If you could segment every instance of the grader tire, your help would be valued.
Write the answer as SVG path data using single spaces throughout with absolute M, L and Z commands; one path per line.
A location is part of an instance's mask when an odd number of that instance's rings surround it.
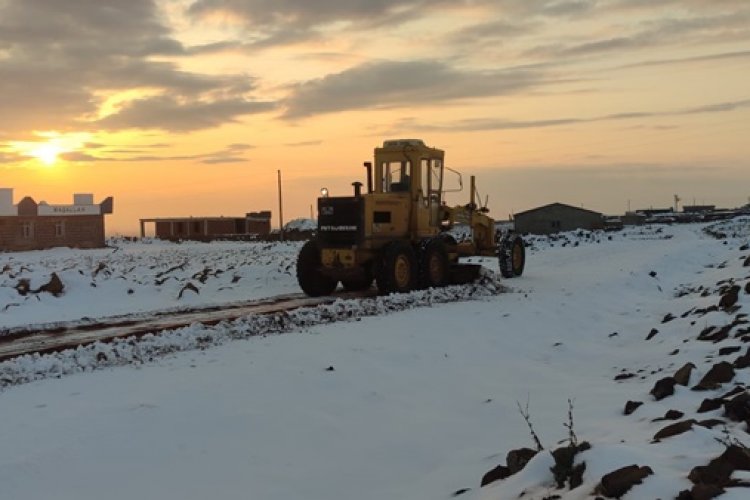
M 449 259 L 445 244 L 439 237 L 425 241 L 420 250 L 419 269 L 419 284 L 420 288 L 442 287 L 447 284 L 449 277 Z
M 381 261 L 376 273 L 376 281 L 378 289 L 381 294 L 400 293 L 408 292 L 414 289 L 417 281 L 417 262 L 415 253 L 410 244 L 404 242 L 396 241 L 390 243 L 383 248 L 382 252 Z
M 499 267 L 503 278 L 514 278 L 522 275 L 525 265 L 525 247 L 522 239 L 519 235 L 510 234 L 502 239 L 500 247 L 498 251 Z
M 298 281 L 301 288 L 308 296 L 315 297 L 329 295 L 334 291 L 337 285 L 337 281 L 323 274 L 320 269 L 321 263 L 319 246 L 316 240 L 309 240 L 302 248 L 298 256 L 296 272 Z

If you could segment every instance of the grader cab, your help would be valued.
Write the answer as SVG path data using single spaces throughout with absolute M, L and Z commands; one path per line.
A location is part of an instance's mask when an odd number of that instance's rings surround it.
M 316 237 L 303 246 L 297 259 L 297 277 L 301 288 L 309 296 L 320 296 L 332 293 L 340 281 L 346 291 L 369 289 L 374 279 L 380 293 L 406 292 L 415 289 L 470 282 L 478 277 L 480 266 L 458 262 L 461 256 L 497 256 L 503 277 L 521 276 L 525 263 L 525 252 L 522 238 L 511 233 L 503 235 L 496 230 L 494 220 L 487 215 L 487 209 L 479 205 L 473 176 L 471 182 L 469 204 L 449 208 L 444 201 L 444 151 L 426 146 L 420 139 L 386 140 L 382 147 L 375 148 L 374 163 L 366 162 L 367 176 L 366 193 L 361 182 L 353 182 L 354 196 L 330 197 L 326 191 L 318 200 L 318 225 Z M 449 232 L 458 223 L 469 229 L 470 237 L 460 241 Z

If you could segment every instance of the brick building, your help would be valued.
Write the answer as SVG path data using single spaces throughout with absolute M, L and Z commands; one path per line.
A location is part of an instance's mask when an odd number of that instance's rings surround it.
M 56 204 L 49 204 L 43 201 L 38 203 L 30 197 L 25 197 L 17 204 L 13 204 L 13 188 L 0 188 L 0 251 L 18 251 L 35 250 L 63 246 L 81 248 L 96 248 L 105 246 L 105 232 L 104 215 L 113 213 L 113 198 L 109 197 L 99 204 L 93 203 L 93 194 L 74 194 L 73 203 L 68 205 Z
M 146 237 L 146 223 L 152 223 L 154 228 L 154 236 L 161 239 L 170 240 L 189 240 L 208 241 L 214 239 L 249 239 L 267 236 L 271 229 L 271 211 L 266 211 L 248 213 L 243 217 L 188 217 L 140 219 L 140 227 L 141 237 Z

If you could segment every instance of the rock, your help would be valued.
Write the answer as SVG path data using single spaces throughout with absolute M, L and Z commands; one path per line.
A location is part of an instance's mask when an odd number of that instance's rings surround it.
M 472 489 L 468 488 L 463 488 L 454 492 L 451 496 L 453 497 L 457 497 L 466 493 L 470 491 Z
M 716 426 L 726 424 L 725 420 L 719 419 L 706 419 L 708 420 L 704 420 L 696 422 L 696 425 L 706 428 L 711 429 Z
M 25 279 L 19 279 L 17 283 L 14 287 L 21 296 L 25 296 L 29 293 L 30 289 L 30 282 L 29 280 L 24 278 Z
M 691 373 L 695 366 L 692 362 L 688 362 L 679 369 L 675 373 L 673 377 L 676 383 L 683 386 L 687 386 L 688 385 Z
M 718 388 L 723 383 L 729 382 L 734 378 L 735 374 L 734 370 L 731 364 L 727 362 L 721 362 L 714 365 L 698 384 L 691 389 L 694 390 L 709 390 Z
M 663 378 L 656 382 L 650 393 L 657 401 L 665 398 L 674 394 L 674 387 L 676 383 L 675 379 L 672 376 Z
M 745 392 L 746 388 L 742 385 L 739 385 L 735 387 L 735 388 L 720 396 L 719 395 L 719 399 L 726 400 Z
M 656 277 L 657 275 L 658 274 L 654 271 L 650 271 L 649 274 L 650 277 Z
M 626 402 L 624 409 L 624 413 L 625 415 L 629 415 L 633 413 L 636 409 L 642 405 L 643 403 L 639 401 L 630 401 L 630 400 Z
M 665 323 L 669 322 L 675 319 L 675 317 L 673 314 L 669 313 L 666 315 L 665 315 L 661 322 L 662 324 Z
M 688 475 L 688 479 L 695 484 L 701 484 L 726 485 L 734 469 L 727 463 L 718 459 L 714 459 L 707 465 L 694 467 Z
M 653 474 L 653 470 L 647 466 L 641 467 L 635 464 L 618 469 L 603 476 L 598 486 L 596 487 L 595 492 L 607 498 L 619 498 L 626 494 L 634 485 L 641 484 L 643 479 L 648 476 Z
M 683 417 L 684 413 L 680 411 L 671 409 L 667 411 L 663 417 L 660 417 L 653 420 L 651 420 L 655 422 L 657 421 L 672 420 L 676 420 Z
M 652 328 L 648 335 L 647 334 L 646 340 L 651 340 L 655 335 L 659 333 L 659 332 L 656 328 Z
M 733 363 L 733 367 L 737 369 L 742 369 L 750 367 L 750 352 L 748 352 L 743 355 L 737 357 Z
M 724 493 L 725 490 L 713 484 L 709 484 L 699 483 L 700 484 L 695 484 L 691 490 L 683 490 L 678 496 L 676 500 L 710 500 Z
M 744 290 L 746 294 L 750 294 L 750 281 L 745 284 Z
M 693 425 L 697 422 L 692 419 L 683 421 L 673 424 L 671 424 L 659 430 L 654 436 L 652 441 L 655 442 L 665 438 L 675 436 L 691 430 Z
M 736 445 L 730 445 L 719 458 L 731 464 L 734 470 L 750 471 L 750 449 Z
M 702 402 L 697 411 L 699 413 L 703 413 L 716 410 L 716 409 L 721 408 L 724 403 L 724 400 L 717 398 L 705 398 Z
M 502 465 L 498 465 L 498 466 L 491 470 L 486 473 L 482 478 L 480 486 L 483 487 L 496 481 L 504 479 L 512 475 L 509 468 Z
M 623 380 L 635 377 L 636 375 L 632 373 L 624 372 L 626 373 L 621 373 L 615 376 L 613 380 L 618 381 Z
M 720 308 L 726 310 L 730 308 L 736 304 L 738 300 L 738 294 L 740 290 L 740 286 L 734 285 L 726 292 L 721 296 L 718 306 Z
M 585 462 L 574 466 L 574 460 L 576 455 L 581 452 L 592 448 L 588 442 L 583 442 L 578 445 L 571 445 L 555 449 L 551 453 L 556 464 L 551 468 L 558 488 L 564 488 L 567 481 L 570 490 L 574 488 L 576 484 L 580 485 L 585 468 Z
M 750 450 L 736 445 L 729 445 L 720 456 L 710 461 L 708 465 L 702 466 L 698 466 L 692 469 L 688 477 L 694 484 L 710 484 L 722 488 L 731 484 L 731 475 L 736 470 L 750 471 Z
M 750 267 L 750 256 L 749 256 L 744 260 L 743 265 L 743 267 Z
M 41 286 L 35 293 L 46 292 L 56 296 L 62 295 L 64 289 L 64 285 L 56 273 L 53 272 L 50 278 L 49 282 Z
M 728 347 L 724 347 L 719 349 L 719 354 L 720 356 L 724 356 L 738 352 L 742 349 L 741 348 L 740 346 L 730 346 Z
M 724 340 L 728 338 L 729 334 L 733 327 L 732 325 L 726 325 L 720 328 L 712 326 L 706 328 L 701 332 L 697 338 L 697 340 L 704 341 L 710 341 L 716 343 Z
M 538 452 L 537 450 L 526 448 L 522 448 L 518 449 L 512 450 L 506 456 L 507 467 L 510 471 L 512 475 L 522 470 L 526 465 Z
M 745 392 L 732 399 L 724 403 L 724 413 L 726 417 L 733 421 L 740 422 L 750 420 L 750 393 Z
M 190 282 L 188 282 L 180 291 L 178 295 L 178 299 L 180 299 L 186 291 L 192 291 L 198 294 L 200 293 L 198 288 Z
M 335 371 L 335 368 L 332 366 L 330 366 L 326 368 L 325 371 L 331 372 Z

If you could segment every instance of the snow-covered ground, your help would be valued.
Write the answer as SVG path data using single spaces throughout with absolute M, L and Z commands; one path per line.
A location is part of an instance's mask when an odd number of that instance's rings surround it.
M 0 328 L 153 311 L 205 306 L 300 292 L 294 276 L 296 257 L 301 243 L 191 242 L 173 243 L 156 240 L 136 243 L 125 240 L 111 240 L 108 248 L 82 251 L 65 248 L 21 253 L 0 253 Z M 21 280 L 27 280 L 32 291 L 49 282 L 54 272 L 64 285 L 64 293 L 58 297 L 45 293 L 19 294 L 16 288 Z M 182 289 L 190 282 L 198 291 Z
M 531 239 L 525 276 L 506 282 L 507 293 L 494 293 L 491 282 L 469 289 L 417 292 L 408 296 L 340 301 L 326 309 L 303 310 L 282 320 L 247 318 L 209 328 L 192 326 L 159 338 L 0 363 L 0 379 L 10 382 L 34 381 L 0 388 L 0 498 L 17 499 L 334 499 L 504 499 L 589 498 L 604 474 L 633 463 L 654 470 L 623 499 L 673 498 L 690 487 L 689 471 L 722 453 L 728 441 L 749 444 L 745 424 L 729 421 L 721 409 L 697 414 L 701 402 L 750 383 L 747 369 L 737 369 L 733 380 L 711 391 L 690 391 L 718 360 L 732 361 L 748 349 L 734 334 L 744 326 L 738 323 L 726 340 L 716 343 L 696 340 L 707 327 L 730 325 L 742 311 L 700 311 L 717 304 L 729 278 L 742 287 L 737 304 L 745 308 L 749 268 L 743 267 L 750 227 L 748 218 L 717 225 L 727 238 L 719 240 L 705 234 L 703 225 L 645 227 L 614 233 L 578 233 Z M 186 244 L 116 242 L 114 248 L 92 251 L 58 250 L 0 255 L 0 327 L 241 300 L 297 292 L 293 264 L 299 244 L 273 245 L 240 243 Z M 569 399 L 577 438 L 592 445 L 575 459 L 586 464 L 581 487 L 555 489 L 549 452 L 569 437 Z M 482 475 L 504 461 L 508 450 L 535 445 L 518 406 L 528 407 L 529 418 L 545 449 L 515 475 L 480 489 Z M 676 386 L 674 395 L 657 401 L 649 393 L 655 383 L 689 362 L 696 364 L 688 387 Z M 685 419 L 726 421 L 710 429 L 695 424 L 688 432 L 652 443 L 653 436 L 665 426 Z M 54 271 L 66 287 L 59 297 L 43 292 L 20 296 L 15 287 L 20 279 L 29 279 L 32 291 L 47 282 Z M 750 490 L 731 487 L 721 498 L 747 498 Z M 684 412 L 680 420 L 653 422 L 669 410 Z M 631 415 L 622 414 L 626 401 L 644 402 Z M 176 298 L 188 281 L 200 289 Z M 270 325 L 279 335 L 252 336 Z M 736 346 L 743 350 L 719 356 L 719 349 Z M 453 296 L 468 299 L 446 304 Z

